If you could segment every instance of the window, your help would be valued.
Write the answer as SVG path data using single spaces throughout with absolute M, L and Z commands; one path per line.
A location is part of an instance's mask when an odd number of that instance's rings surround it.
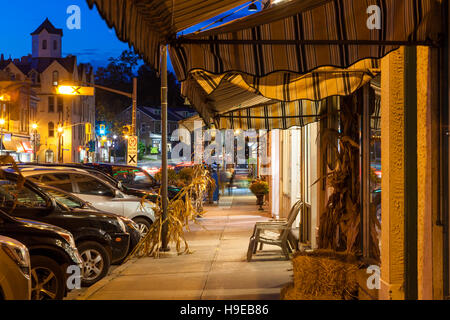
M 155 121 L 155 133 L 161 133 L 161 122 L 157 121 L 156 123 Z
M 142 124 L 141 127 L 141 133 L 145 133 L 146 131 L 146 126 L 147 128 L 146 124 Z
M 57 112 L 59 113 L 63 113 L 64 104 L 64 100 L 63 97 L 58 96 L 57 99 Z
M 54 123 L 53 122 L 49 122 L 48 127 L 48 137 L 54 137 L 55 135 Z
M 76 198 L 67 193 L 63 193 L 63 192 L 52 188 L 48 188 L 44 187 L 43 189 L 55 199 L 58 203 L 71 209 L 80 209 L 85 207 L 85 203 L 79 199 Z
M 2 207 L 13 207 L 16 200 L 16 208 L 47 208 L 47 201 L 38 194 L 31 190 L 26 187 L 24 187 L 19 190 L 15 181 L 4 180 L 0 180 L 0 203 Z
M 137 169 L 133 169 L 125 167 L 113 167 L 112 170 L 114 178 L 122 182 L 126 187 L 145 188 L 150 188 L 154 186 L 155 182 L 151 176 L 143 171 Z
M 47 150 L 45 154 L 45 159 L 46 163 L 54 163 L 54 152 L 51 150 Z
M 94 178 L 87 175 L 77 174 L 73 174 L 72 177 L 74 181 L 78 186 L 78 193 L 87 195 L 91 195 L 107 197 L 114 197 L 114 193 L 112 189 L 98 180 Z
M 48 112 L 51 113 L 55 112 L 55 100 L 54 96 L 50 96 L 49 98 L 48 96 Z
M 35 179 L 40 179 L 40 181 L 38 182 L 69 192 L 73 192 L 72 182 L 71 181 L 70 176 L 69 174 L 61 173 L 56 173 L 52 174 L 48 174 L 32 177 Z
M 47 50 L 47 40 L 43 40 L 42 43 L 42 48 L 43 50 Z
M 53 86 L 58 86 L 59 80 L 59 73 L 58 71 L 54 71 L 53 74 Z
M 55 40 L 53 42 L 53 50 L 58 50 L 58 42 L 59 41 Z

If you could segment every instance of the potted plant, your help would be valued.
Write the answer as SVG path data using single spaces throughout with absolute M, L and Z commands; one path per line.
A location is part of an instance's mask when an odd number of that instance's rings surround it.
M 257 205 L 261 206 L 260 207 L 259 210 L 262 211 L 264 210 L 262 206 L 263 206 L 264 202 L 264 198 L 269 192 L 269 184 L 266 182 L 262 180 L 256 179 L 258 180 L 255 180 L 251 183 L 250 188 L 251 192 L 257 197 Z

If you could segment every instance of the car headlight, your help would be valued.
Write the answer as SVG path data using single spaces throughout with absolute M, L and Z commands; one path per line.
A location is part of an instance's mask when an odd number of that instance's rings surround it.
M 127 228 L 124 222 L 121 218 L 118 217 L 116 218 L 120 227 L 125 234 L 127 232 Z
M 17 244 L 7 241 L 9 242 L 2 242 L 1 247 L 6 254 L 17 264 L 22 272 L 26 278 L 30 279 L 30 258 L 28 250 L 25 246 L 21 246 Z
M 77 248 L 72 234 L 68 232 L 58 231 L 56 232 L 67 241 L 64 242 L 59 240 L 56 240 L 56 244 L 63 248 L 72 259 L 75 262 L 80 265 L 82 264 L 82 260 Z
M 72 234 L 68 232 L 57 231 L 57 233 L 67 241 L 71 247 L 76 248 L 76 245 Z

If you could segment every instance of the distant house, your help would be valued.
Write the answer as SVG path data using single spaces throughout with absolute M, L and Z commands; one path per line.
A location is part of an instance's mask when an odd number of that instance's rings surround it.
M 159 107 L 138 106 L 137 111 L 137 131 L 140 142 L 144 143 L 147 147 L 156 148 L 161 152 L 161 108 Z M 168 108 L 168 133 L 169 141 L 174 131 L 179 128 L 179 121 L 190 117 L 197 114 L 195 110 L 187 107 Z M 132 107 L 130 106 L 119 115 L 119 121 L 124 125 L 131 123 L 132 113 Z
M 92 66 L 84 64 L 78 64 L 75 56 L 62 57 L 62 43 L 63 31 L 54 27 L 47 18 L 32 34 L 32 54 L 18 59 L 11 59 L 5 60 L 2 55 L 0 62 L 0 69 L 9 75 L 10 79 L 14 81 L 28 81 L 39 98 L 37 103 L 36 120 L 38 127 L 38 137 L 37 154 L 39 162 L 80 162 L 88 155 L 85 150 L 86 144 L 91 138 L 89 132 L 86 132 L 86 124 L 95 125 L 95 97 L 87 97 L 57 96 L 56 91 L 57 86 L 65 83 L 70 84 L 82 84 L 89 85 L 94 83 L 94 76 Z M 63 132 L 58 132 L 59 127 L 63 128 Z

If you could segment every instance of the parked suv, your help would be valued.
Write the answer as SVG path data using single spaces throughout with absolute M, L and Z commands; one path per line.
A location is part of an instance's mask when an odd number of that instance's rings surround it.
M 48 194 L 55 199 L 59 206 L 62 206 L 64 211 L 70 211 L 76 217 L 78 212 L 82 215 L 90 215 L 93 213 L 112 218 L 117 217 L 125 224 L 126 230 L 130 237 L 130 243 L 126 257 L 134 249 L 141 239 L 142 235 L 137 224 L 132 220 L 122 216 L 113 215 L 97 210 L 93 206 L 72 194 L 50 186 L 41 184 L 39 188 L 44 190 Z M 111 264 L 120 264 L 123 259 L 115 258 L 111 259 Z M 78 237 L 74 234 L 76 241 Z M 80 254 L 83 255 L 80 250 Z
M 85 201 L 90 203 L 94 207 L 99 210 L 117 215 L 124 216 L 136 222 L 140 229 L 142 234 L 147 233 L 155 218 L 154 212 L 155 204 L 148 202 L 141 204 L 141 199 L 134 196 L 129 196 L 118 189 L 107 181 L 101 179 L 85 170 L 81 169 L 61 166 L 62 167 L 26 166 L 20 166 L 21 172 L 25 177 L 30 179 L 34 182 L 49 185 L 73 194 Z M 13 168 L 9 168 L 5 171 L 13 172 Z
M 31 219 L 55 225 L 71 232 L 74 237 L 77 248 L 83 260 L 83 271 L 82 285 L 88 286 L 93 284 L 108 274 L 110 264 L 124 259 L 128 253 L 129 243 L 129 235 L 124 221 L 118 216 L 91 210 L 72 210 L 61 201 L 76 201 L 55 190 L 48 189 L 44 191 L 29 180 L 19 189 L 16 174 L 6 173 L 0 180 L 0 193 L 3 197 L 0 208 L 17 217 Z M 12 197 L 17 194 L 16 199 Z
M 40 222 L 31 220 L 19 219 L 12 217 L 0 209 L 0 235 L 9 237 L 17 240 L 26 245 L 29 251 L 31 263 L 31 300 L 39 300 L 56 299 L 61 300 L 66 294 L 68 289 L 66 285 L 69 274 L 67 273 L 69 265 L 82 269 L 82 261 L 75 244 L 74 239 L 70 232 L 61 228 Z
M 100 163 L 95 163 L 93 164 L 86 164 L 86 166 L 90 166 L 99 170 L 109 175 L 118 181 L 120 181 L 127 191 L 129 193 L 142 198 L 147 192 L 158 193 L 160 185 L 156 179 L 151 176 L 148 172 L 141 168 L 132 166 Z M 174 186 L 168 186 L 168 198 L 173 199 L 179 193 L 181 189 Z
M 0 236 L 0 300 L 30 300 L 31 294 L 31 267 L 29 253 L 25 245 L 11 238 Z

